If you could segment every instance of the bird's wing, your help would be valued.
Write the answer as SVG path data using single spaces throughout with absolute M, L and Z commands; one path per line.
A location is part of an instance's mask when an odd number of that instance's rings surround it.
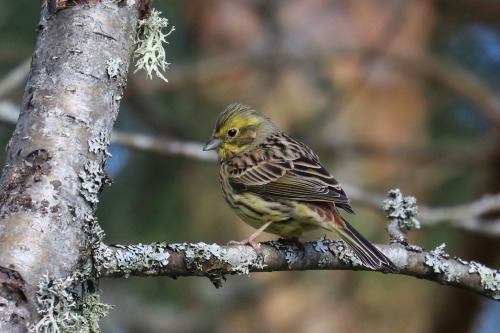
M 287 199 L 303 201 L 318 201 L 333 202 L 350 213 L 354 213 L 349 205 L 349 199 L 338 182 L 333 177 L 321 164 L 318 157 L 306 146 L 290 137 L 286 137 L 286 150 L 275 142 L 249 153 L 236 157 L 227 165 L 230 183 L 236 189 L 243 190 L 277 199 Z

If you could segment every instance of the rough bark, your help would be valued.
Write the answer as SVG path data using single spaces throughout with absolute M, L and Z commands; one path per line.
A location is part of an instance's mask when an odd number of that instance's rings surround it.
M 84 229 L 84 216 L 94 210 L 99 192 L 108 180 L 104 171 L 107 144 L 117 114 L 127 75 L 138 14 L 133 2 L 102 1 L 96 4 L 80 4 L 60 10 L 52 16 L 45 7 L 38 28 L 38 37 L 18 122 L 7 148 L 7 159 L 0 183 L 0 332 L 25 332 L 29 324 L 39 320 L 36 310 L 36 290 L 43 273 L 55 278 L 61 278 L 79 270 L 83 264 L 90 259 Z
M 95 275 L 105 277 L 152 276 L 206 276 L 219 288 L 226 274 L 247 274 L 251 272 L 265 272 L 291 270 L 371 270 L 363 265 L 342 242 L 324 239 L 305 243 L 304 249 L 300 249 L 293 241 L 287 243 L 277 242 L 262 243 L 261 249 L 263 253 L 262 257 L 257 256 L 255 250 L 249 246 L 220 246 L 216 244 L 170 244 L 162 243 L 131 245 L 96 246 L 95 257 Z M 444 244 L 433 251 L 426 251 L 420 247 L 403 243 L 396 243 L 389 245 L 376 245 L 400 270 L 399 274 L 406 275 L 464 289 L 489 298 L 500 300 L 500 274 L 498 270 L 492 269 L 472 261 L 468 262 L 459 258 L 451 258 L 444 250 Z

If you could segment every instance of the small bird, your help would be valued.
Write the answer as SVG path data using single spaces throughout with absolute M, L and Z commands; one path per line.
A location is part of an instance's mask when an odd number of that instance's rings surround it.
M 249 225 L 257 229 L 249 238 L 241 242 L 231 242 L 232 244 L 251 245 L 259 255 L 262 254 L 254 239 L 263 231 L 293 239 L 300 244 L 298 239 L 304 232 L 321 228 L 338 233 L 340 237 L 355 253 L 364 265 L 373 269 L 385 268 L 393 272 L 399 271 L 392 262 L 340 216 L 338 208 L 353 214 L 354 212 L 349 204 L 350 200 L 340 185 L 322 165 L 317 155 L 306 145 L 282 132 L 271 120 L 249 106 L 242 104 L 230 104 L 218 117 L 212 136 L 203 150 L 217 150 L 220 169 L 220 181 L 225 201 L 240 218 Z

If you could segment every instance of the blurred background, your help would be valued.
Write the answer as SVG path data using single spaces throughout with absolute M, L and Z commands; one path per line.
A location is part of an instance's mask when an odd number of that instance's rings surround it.
M 488 194 L 500 193 L 500 74 L 500 1 L 488 0 L 465 1 L 377 0 L 210 1 L 206 0 L 176 1 L 155 0 L 154 4 L 176 29 L 168 38 L 167 57 L 172 64 L 166 74 L 169 84 L 157 79 L 147 80 L 143 73 L 131 75 L 115 128 L 128 144 L 111 145 L 107 170 L 115 183 L 103 192 L 97 215 L 110 243 L 199 242 L 223 244 L 249 236 L 252 231 L 229 210 L 220 193 L 217 166 L 211 154 L 197 150 L 210 137 L 216 117 L 232 101 L 253 105 L 282 129 L 314 148 L 329 171 L 352 193 L 355 215 L 346 218 L 373 243 L 388 243 L 381 199 L 389 189 L 400 188 L 404 195 L 413 195 L 423 207 L 444 207 L 473 202 Z M 101 323 L 104 333 L 137 332 L 437 332 L 497 332 L 500 325 L 500 303 L 456 289 L 409 277 L 366 272 L 338 271 L 256 273 L 249 276 L 229 276 L 223 288 L 216 290 L 206 278 L 139 278 L 101 280 L 104 301 L 116 307 Z M 0 2 L 0 145 L 5 146 L 15 126 L 6 114 L 16 119 L 26 80 L 26 70 L 35 45 L 41 3 L 32 1 Z M 445 242 L 448 254 L 494 267 L 500 267 L 500 233 L 487 231 L 499 218 L 500 209 L 478 217 L 478 225 L 470 226 L 442 217 L 431 224 L 422 219 L 422 229 L 409 233 L 409 241 L 430 250 Z M 160 141 L 156 151 L 134 147 L 132 134 L 147 135 Z M 175 144 L 192 142 L 190 155 L 175 153 Z M 325 235 L 324 231 L 307 234 L 302 240 L 314 240 Z M 275 239 L 273 235 L 262 235 L 260 241 Z

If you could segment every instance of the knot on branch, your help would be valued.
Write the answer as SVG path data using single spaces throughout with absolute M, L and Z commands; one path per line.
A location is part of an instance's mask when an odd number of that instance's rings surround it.
M 391 237 L 391 242 L 405 243 L 406 245 L 407 241 L 403 233 L 407 233 L 414 228 L 420 228 L 420 222 L 415 217 L 417 214 L 416 198 L 410 196 L 404 197 L 399 189 L 395 189 L 388 192 L 388 198 L 384 202 L 383 208 L 386 213 L 389 220 L 387 229 Z

